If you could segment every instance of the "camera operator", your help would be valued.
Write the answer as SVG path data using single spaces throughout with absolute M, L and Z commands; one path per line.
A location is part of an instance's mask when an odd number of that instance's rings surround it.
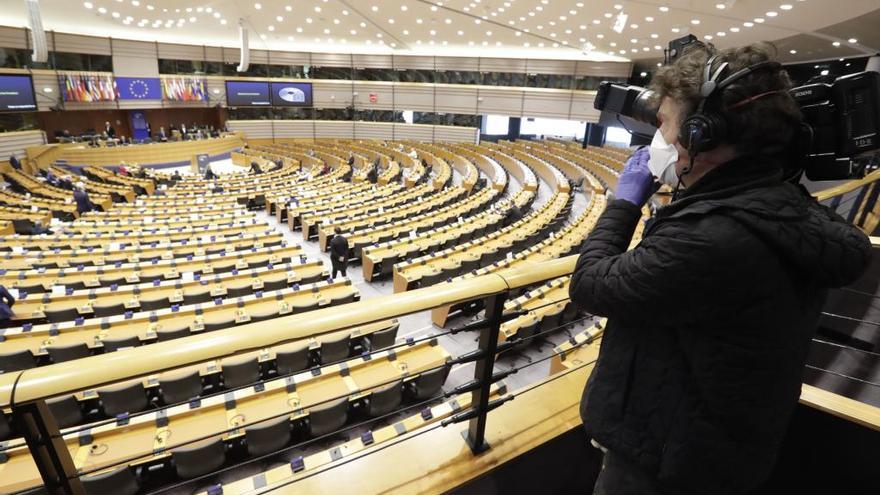
M 583 245 L 570 286 L 570 299 L 587 312 L 608 317 L 598 360 L 582 396 L 581 413 L 588 436 L 606 453 L 594 493 L 603 495 L 698 494 L 744 494 L 756 488 L 768 477 L 800 393 L 805 359 L 828 288 L 850 284 L 867 268 L 871 244 L 861 231 L 818 203 L 800 187 L 784 181 L 782 168 L 792 158 L 785 153 L 802 115 L 789 94 L 790 80 L 779 64 L 765 63 L 716 93 L 700 89 L 710 73 L 719 80 L 772 58 L 773 46 L 759 44 L 716 52 L 711 46 L 697 44 L 654 76 L 652 87 L 659 102 L 660 127 L 650 147 L 637 151 L 627 162 L 617 184 L 616 195 Z M 644 204 L 656 189 L 655 178 L 680 192 L 648 222 L 640 245 L 627 252 Z M 726 132 L 716 134 L 714 143 L 682 123 L 699 109 L 704 98 L 703 113 L 711 113 L 726 124 Z

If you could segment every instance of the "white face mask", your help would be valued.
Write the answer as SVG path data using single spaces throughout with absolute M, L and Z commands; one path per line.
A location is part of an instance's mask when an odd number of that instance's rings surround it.
M 679 180 L 676 171 L 675 166 L 679 158 L 678 152 L 675 146 L 666 142 L 659 128 L 654 137 L 650 146 L 650 156 L 648 164 L 649 169 L 654 177 L 660 182 L 674 188 L 678 186 Z

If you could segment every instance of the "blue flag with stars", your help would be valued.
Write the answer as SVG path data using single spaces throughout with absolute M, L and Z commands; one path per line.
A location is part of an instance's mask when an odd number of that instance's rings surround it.
M 120 100 L 161 100 L 163 95 L 160 79 L 148 77 L 115 77 L 116 84 L 117 98 Z

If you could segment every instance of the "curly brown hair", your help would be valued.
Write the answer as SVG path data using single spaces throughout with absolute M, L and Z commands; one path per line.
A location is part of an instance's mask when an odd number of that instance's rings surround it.
M 726 143 L 733 145 L 741 152 L 759 152 L 768 154 L 782 151 L 790 145 L 802 120 L 800 109 L 789 93 L 792 84 L 786 70 L 759 70 L 739 80 L 725 89 L 718 100 L 719 111 L 727 123 Z M 711 56 L 718 55 L 713 65 L 713 71 L 725 61 L 729 64 L 726 76 L 749 66 L 776 58 L 776 49 L 774 45 L 764 42 L 736 48 L 717 50 L 710 44 L 696 43 L 687 48 L 679 59 L 672 64 L 659 69 L 653 78 L 650 86 L 658 100 L 666 96 L 683 104 L 688 115 L 694 112 L 700 100 L 700 88 L 703 82 L 705 66 Z M 769 92 L 772 93 L 736 107 L 732 107 L 747 100 L 751 97 Z

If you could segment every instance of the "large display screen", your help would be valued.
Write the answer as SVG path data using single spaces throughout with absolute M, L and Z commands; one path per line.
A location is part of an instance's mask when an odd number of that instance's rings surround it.
M 285 106 L 308 107 L 312 106 L 312 83 L 275 82 L 271 82 L 271 98 L 273 106 Z
M 37 109 L 32 79 L 30 75 L 0 75 L 0 111 L 7 112 L 37 111 Z
M 268 82 L 245 81 L 226 81 L 226 91 L 227 105 L 232 107 L 239 106 L 272 106 L 272 101 L 270 95 L 270 86 Z

